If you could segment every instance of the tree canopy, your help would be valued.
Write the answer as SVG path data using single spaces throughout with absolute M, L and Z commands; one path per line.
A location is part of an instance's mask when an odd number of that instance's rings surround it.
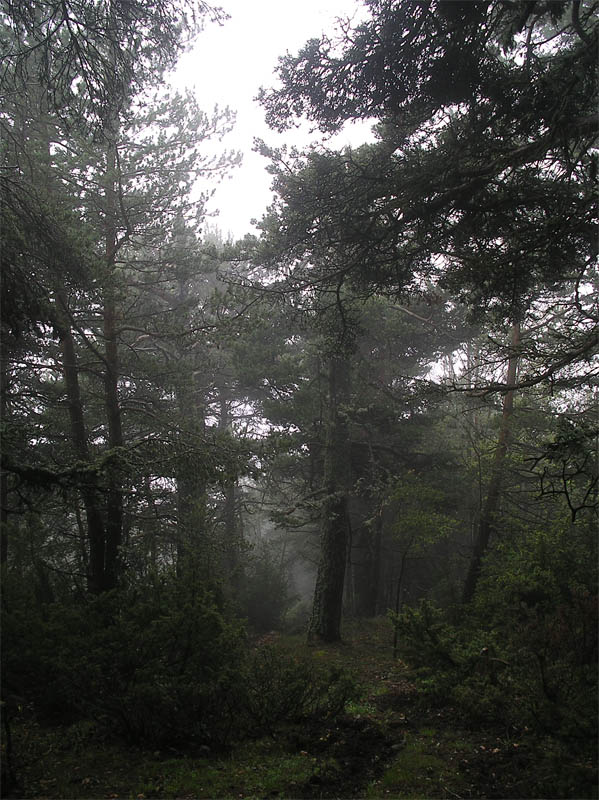
M 597 392 L 599 336 L 597 249 L 597 56 L 599 0 L 366 0 L 362 19 L 280 58 L 277 85 L 260 93 L 269 124 L 282 132 L 303 118 L 325 137 L 302 150 L 257 144 L 270 166 L 274 199 L 253 236 L 226 243 L 205 217 L 210 187 L 200 193 L 197 181 L 220 180 L 240 156 L 214 144 L 235 122 L 228 107 L 206 114 L 193 94 L 171 91 L 165 76 L 205 23 L 224 20 L 221 10 L 186 0 L 37 0 L 27 5 L 6 0 L 0 18 L 2 111 L 1 540 L 4 692 L 11 700 L 5 727 L 28 731 L 29 712 L 61 725 L 80 724 L 149 748 L 194 747 L 202 756 L 311 720 L 323 748 L 335 724 L 351 715 L 356 691 L 343 671 L 322 669 L 319 660 L 357 618 L 388 629 L 389 675 L 437 707 L 440 698 L 470 723 L 493 725 L 568 754 L 568 787 L 586 785 L 581 763 L 596 730 L 596 655 Z M 353 120 L 370 120 L 375 141 L 337 150 L 328 137 Z M 313 656 L 304 660 L 270 645 L 282 631 L 307 636 Z M 386 712 L 374 691 L 362 697 L 369 715 Z

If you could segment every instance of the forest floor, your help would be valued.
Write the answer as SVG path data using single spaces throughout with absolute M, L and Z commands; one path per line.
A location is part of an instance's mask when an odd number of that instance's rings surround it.
M 597 798 L 597 774 L 590 763 L 555 763 L 555 754 L 523 731 L 468 724 L 455 708 L 424 705 L 406 665 L 392 659 L 389 624 L 383 620 L 349 625 L 342 645 L 311 648 L 313 658 L 354 670 L 362 687 L 358 699 L 347 703 L 343 715 L 306 724 L 282 726 L 273 736 L 240 744 L 225 755 L 208 752 L 145 751 L 100 737 L 93 723 L 83 723 L 61 728 L 43 726 L 25 715 L 14 727 L 12 747 L 19 788 L 4 797 L 57 800 L 61 798 L 139 798 L 341 798 L 481 798 Z M 307 647 L 299 637 L 281 637 L 281 645 L 296 651 Z

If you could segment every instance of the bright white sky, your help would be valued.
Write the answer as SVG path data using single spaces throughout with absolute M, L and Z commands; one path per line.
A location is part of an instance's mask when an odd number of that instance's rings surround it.
M 217 103 L 220 107 L 228 106 L 238 114 L 235 130 L 223 140 L 222 146 L 227 149 L 241 150 L 243 154 L 242 166 L 232 170 L 230 177 L 220 184 L 208 210 L 220 212 L 211 221 L 211 225 L 217 225 L 226 239 L 230 233 L 234 240 L 256 230 L 249 221 L 253 218 L 260 219 L 273 198 L 270 189 L 271 176 L 265 171 L 267 161 L 252 151 L 254 137 L 276 146 L 285 143 L 301 145 L 318 138 L 319 134 L 310 135 L 307 127 L 281 134 L 269 130 L 265 123 L 263 110 L 254 100 L 261 86 L 270 87 L 275 83 L 274 71 L 278 57 L 288 51 L 294 54 L 310 38 L 319 37 L 322 32 L 333 33 L 335 19 L 341 17 L 361 17 L 364 9 L 358 0 L 302 0 L 301 4 L 290 0 L 221 0 L 220 4 L 231 18 L 222 25 L 208 24 L 192 50 L 182 58 L 174 80 L 175 85 L 193 89 L 203 109 L 209 113 Z M 357 145 L 372 138 L 369 124 L 354 126 L 333 140 L 333 146 Z

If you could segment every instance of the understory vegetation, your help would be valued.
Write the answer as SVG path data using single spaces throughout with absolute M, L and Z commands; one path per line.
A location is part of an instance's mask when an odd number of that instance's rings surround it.
M 164 576 L 95 597 L 56 597 L 48 604 L 31 587 L 7 587 L 3 614 L 4 754 L 6 797 L 334 797 L 597 798 L 597 626 L 595 530 L 563 519 L 547 530 L 519 534 L 516 541 L 499 543 L 485 564 L 474 604 L 441 607 L 426 599 L 373 620 L 347 620 L 347 633 L 341 645 L 306 644 L 304 634 L 250 631 L 222 600 L 191 581 Z
M 549 703 L 538 678 L 499 662 L 493 667 L 484 654 L 471 655 L 472 670 L 464 669 L 463 649 L 455 644 L 455 631 L 446 621 L 440 636 L 440 617 L 420 624 L 419 634 L 432 627 L 434 643 L 425 647 L 433 662 L 462 657 L 462 665 L 436 668 L 434 681 L 411 663 L 410 653 L 420 652 L 409 632 L 402 636 L 409 661 L 391 657 L 392 623 L 387 619 L 350 622 L 343 644 L 307 648 L 304 637 L 281 634 L 276 639 L 245 644 L 223 681 L 195 678 L 193 693 L 171 675 L 160 675 L 157 659 L 130 668 L 127 689 L 120 686 L 104 697 L 87 698 L 92 682 L 60 709 L 43 701 L 26 703 L 9 697 L 10 763 L 19 784 L 7 797 L 116 798 L 334 797 L 449 798 L 529 798 L 596 797 L 597 775 L 592 730 L 596 717 L 588 707 L 570 705 L 573 693 L 589 697 L 583 670 L 570 696 L 551 699 L 552 717 L 532 711 Z M 150 664 L 153 671 L 146 693 L 141 690 Z M 215 692 L 206 703 L 208 689 Z
M 272 177 L 273 201 L 252 233 L 235 242 L 209 223 L 208 204 L 215 182 L 231 174 L 240 157 L 221 143 L 236 121 L 228 106 L 206 115 L 192 91 L 176 92 L 168 82 L 182 52 L 227 13 L 201 0 L 0 0 L 1 354 L 0 556 L 2 616 L 2 796 L 6 798 L 573 798 L 597 798 L 599 295 L 597 207 L 599 0 L 364 0 L 359 15 L 280 59 L 273 82 L 259 97 L 270 128 L 281 133 L 307 120 L 318 140 L 302 149 L 256 142 Z M 334 150 L 331 136 L 365 120 L 372 123 L 371 141 Z

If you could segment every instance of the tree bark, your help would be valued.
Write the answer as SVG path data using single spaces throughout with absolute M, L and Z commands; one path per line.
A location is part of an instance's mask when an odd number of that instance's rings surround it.
M 112 450 L 123 447 L 121 411 L 118 390 L 119 371 L 118 334 L 117 324 L 118 320 L 115 286 L 115 264 L 117 248 L 117 197 L 115 188 L 116 162 L 116 148 L 115 135 L 112 130 L 107 146 L 107 163 L 105 181 L 105 254 L 107 274 L 104 290 L 103 328 L 105 346 L 104 401 L 106 411 L 108 435 L 108 447 Z M 118 459 L 109 466 L 106 515 L 106 532 L 105 571 L 107 588 L 113 588 L 117 585 L 119 550 L 122 538 L 123 518 L 123 498 L 122 485 L 118 472 Z
M 360 615 L 370 618 L 375 617 L 378 611 L 380 576 L 380 567 L 382 536 L 383 523 L 382 514 L 378 513 L 375 518 L 373 525 L 365 528 L 363 533 L 364 555 L 364 561 L 363 580 L 360 586 L 360 602 L 359 611 Z
M 505 468 L 505 461 L 509 446 L 511 423 L 515 391 L 511 389 L 504 394 L 501 426 L 495 451 L 490 480 L 484 505 L 481 512 L 474 548 L 464 586 L 462 598 L 463 603 L 470 603 L 473 599 L 480 574 L 482 559 L 488 547 L 489 541 L 496 524 L 496 518 Z M 516 381 L 519 358 L 520 324 L 516 322 L 512 324 L 511 335 L 511 344 L 507 370 L 506 381 L 507 385 L 514 385 Z
M 317 638 L 327 642 L 339 641 L 341 634 L 341 626 L 343 595 L 349 537 L 348 495 L 351 481 L 351 459 L 349 433 L 346 417 L 341 407 L 349 399 L 350 375 L 349 361 L 345 355 L 331 356 L 329 367 L 328 413 L 325 447 L 324 480 L 325 498 L 323 504 L 321 530 L 321 552 L 315 590 L 312 614 L 308 635 L 310 639 Z
M 352 496 L 350 504 L 350 518 L 353 530 L 351 556 L 351 564 L 354 583 L 354 596 L 355 602 L 354 613 L 359 617 L 371 618 L 376 616 L 379 598 L 380 574 L 380 558 L 382 538 L 382 512 L 376 513 L 372 500 L 368 498 L 361 498 L 357 501 Z
M 107 443 L 110 450 L 121 449 L 124 445 L 118 385 L 120 369 L 118 343 L 118 318 L 116 288 L 116 258 L 119 247 L 118 232 L 119 207 L 117 187 L 118 175 L 117 143 L 119 131 L 119 107 L 122 101 L 118 94 L 113 94 L 109 101 L 104 132 L 106 163 L 103 184 L 104 195 L 105 279 L 103 295 L 103 329 L 105 353 L 104 384 L 104 403 L 106 412 L 108 439 Z M 105 581 L 107 589 L 115 588 L 118 582 L 119 554 L 123 533 L 123 490 L 118 457 L 108 464 L 106 507 L 105 538 Z M 116 67 L 117 56 L 116 52 L 118 37 L 114 6 L 111 2 L 109 6 L 109 43 L 111 64 Z
M 75 346 L 70 326 L 65 323 L 60 325 L 59 330 L 63 360 L 62 364 L 66 387 L 70 422 L 70 435 L 76 455 L 83 463 L 89 463 L 90 459 L 83 407 L 81 398 Z M 89 545 L 89 553 L 88 590 L 93 593 L 100 593 L 107 588 L 105 577 L 105 535 L 103 518 L 99 506 L 97 481 L 95 475 L 90 472 L 85 484 L 80 488 L 86 514 Z
M 181 460 L 177 472 L 177 575 L 192 574 L 208 578 L 213 565 L 206 534 L 206 481 L 201 470 L 195 466 L 205 427 L 203 399 L 195 385 L 193 369 L 189 367 L 189 374 L 182 377 L 175 388 L 180 417 Z
M 54 265 L 53 289 L 56 300 L 55 314 L 53 322 L 59 337 L 62 355 L 62 367 L 66 388 L 70 425 L 70 437 L 77 458 L 85 464 L 91 463 L 82 397 L 80 387 L 78 361 L 69 312 L 69 299 L 60 281 L 58 265 Z M 103 509 L 96 475 L 91 470 L 80 490 L 86 516 L 89 551 L 87 574 L 87 588 L 90 593 L 98 594 L 111 587 L 106 574 L 106 532 Z M 48 110 L 47 97 L 44 93 L 39 99 L 40 115 L 37 122 L 41 136 L 40 143 L 41 160 L 36 168 L 40 171 L 36 179 L 48 195 L 52 195 L 52 179 L 50 143 L 54 126 Z
M 239 540 L 237 526 L 237 491 L 235 478 L 231 477 L 226 480 L 224 488 L 224 502 L 222 511 L 224 558 L 225 580 L 233 596 L 238 595 L 239 585 Z M 219 424 L 219 429 L 223 432 L 231 430 L 230 406 L 230 393 L 225 381 L 219 388 L 219 403 L 220 407 Z
M 399 574 L 397 580 L 397 584 L 395 598 L 395 605 L 394 609 L 395 613 L 394 636 L 393 643 L 393 658 L 397 660 L 398 650 L 398 645 L 399 633 L 398 620 L 399 614 L 402 609 L 402 593 L 404 591 L 404 578 L 406 565 L 408 556 L 408 550 L 405 550 L 402 554 Z
M 5 470 L 0 470 L 0 564 L 3 565 L 7 563 L 8 557 L 8 474 Z M 0 389 L 0 422 L 6 422 L 8 407 L 7 399 L 8 387 L 8 372 L 3 362 L 0 377 L 1 382 Z

